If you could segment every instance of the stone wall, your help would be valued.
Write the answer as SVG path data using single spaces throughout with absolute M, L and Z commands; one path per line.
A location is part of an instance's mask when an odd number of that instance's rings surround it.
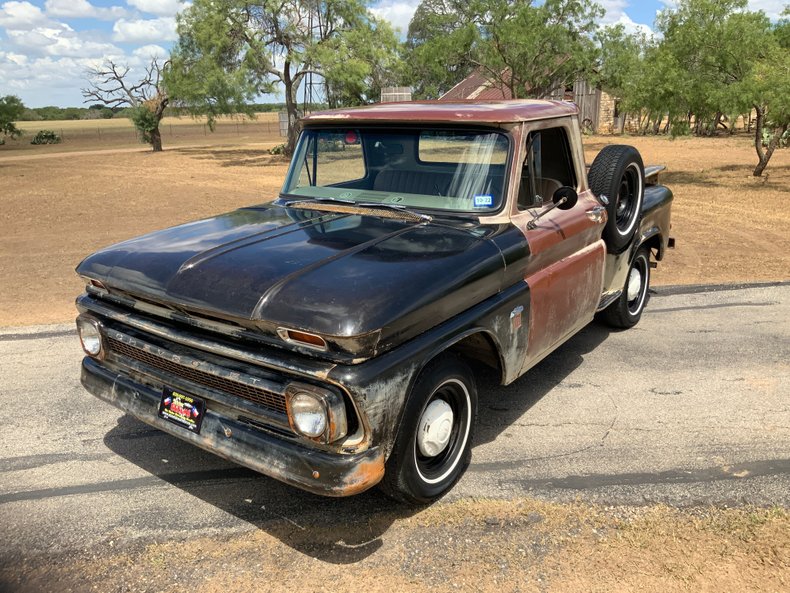
M 604 91 L 600 91 L 599 115 L 597 133 L 602 134 L 612 134 L 620 131 L 615 129 L 615 107 L 616 101 L 614 97 Z

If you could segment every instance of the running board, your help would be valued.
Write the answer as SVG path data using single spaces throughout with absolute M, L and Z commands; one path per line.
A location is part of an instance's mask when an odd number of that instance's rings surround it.
M 596 311 L 599 312 L 606 308 L 618 299 L 622 295 L 623 291 L 621 289 L 603 294 L 600 301 Z

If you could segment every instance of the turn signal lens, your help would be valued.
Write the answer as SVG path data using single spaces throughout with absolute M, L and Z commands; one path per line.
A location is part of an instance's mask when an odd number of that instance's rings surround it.
M 327 350 L 327 345 L 325 340 L 321 336 L 297 330 L 282 328 L 278 328 L 277 333 L 284 341 L 312 348 L 323 350 Z

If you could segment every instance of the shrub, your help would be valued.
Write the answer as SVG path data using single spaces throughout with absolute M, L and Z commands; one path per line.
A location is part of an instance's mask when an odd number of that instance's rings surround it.
M 37 145 L 46 144 L 56 144 L 61 142 L 63 138 L 53 131 L 49 130 L 40 130 L 34 137 L 31 141 L 31 144 Z
M 159 127 L 159 122 L 154 111 L 144 104 L 139 106 L 131 108 L 126 113 L 139 133 L 143 142 L 147 143 L 151 143 L 151 134 Z

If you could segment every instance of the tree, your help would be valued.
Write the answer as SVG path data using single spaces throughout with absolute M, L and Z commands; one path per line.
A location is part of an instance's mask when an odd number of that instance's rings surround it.
M 479 1 L 481 8 L 482 34 L 477 65 L 486 72 L 489 78 L 509 88 L 513 98 L 544 97 L 558 90 L 562 92 L 581 75 L 590 71 L 595 60 L 595 48 L 590 36 L 598 29 L 595 20 L 604 14 L 599 6 L 590 0 L 545 0 L 541 5 L 534 5 L 530 2 L 509 2 L 505 0 Z
M 402 55 L 402 45 L 394 31 L 386 21 L 371 16 L 367 26 L 352 29 L 342 36 L 338 36 L 315 48 L 314 57 L 316 63 L 321 65 L 322 77 L 325 81 L 326 98 L 329 108 L 360 105 L 379 100 L 382 88 L 390 86 L 398 86 L 405 78 L 405 66 Z
M 635 113 L 650 112 L 648 105 L 652 96 L 642 92 L 643 88 L 651 88 L 653 93 L 657 92 L 656 81 L 648 80 L 652 73 L 646 66 L 648 59 L 654 59 L 655 45 L 647 36 L 641 33 L 628 34 L 622 24 L 601 28 L 594 37 L 599 45 L 599 54 L 597 67 L 589 79 L 612 96 L 615 100 L 621 113 Z M 664 111 L 662 106 L 657 117 L 663 119 Z M 652 118 L 646 117 L 646 125 Z
M 790 127 L 790 49 L 780 46 L 777 42 L 767 59 L 758 64 L 754 72 L 754 107 L 756 115 L 754 143 L 758 158 L 758 162 L 753 172 L 754 177 L 761 176 L 768 164 L 775 150 L 781 146 L 787 146 L 790 142 L 787 131 Z
M 436 99 L 469 75 L 477 67 L 472 57 L 479 38 L 479 19 L 466 0 L 423 0 L 418 6 L 410 23 L 406 42 L 410 75 L 415 97 L 423 99 Z
M 683 132 L 682 117 L 695 134 L 713 134 L 717 129 L 726 127 L 725 118 L 734 119 L 740 114 L 755 114 L 754 143 L 759 161 L 752 174 L 761 176 L 775 149 L 785 141 L 790 119 L 790 65 L 790 50 L 786 47 L 788 32 L 786 18 L 773 26 L 763 11 L 748 11 L 746 0 L 679 0 L 675 9 L 667 9 L 660 14 L 657 25 L 663 36 L 659 49 L 669 59 L 675 92 L 663 99 L 670 108 L 673 134 Z
M 760 98 L 754 105 L 756 114 L 755 133 L 755 147 L 758 157 L 758 163 L 753 172 L 753 176 L 761 176 L 777 147 L 790 145 L 790 5 L 782 13 L 783 18 L 774 27 L 774 38 L 776 42 L 765 60 L 759 64 L 755 70 L 756 96 Z
M 604 13 L 592 0 L 546 0 L 542 2 L 499 0 L 474 0 L 467 2 L 452 0 L 426 0 L 418 7 L 410 27 L 408 43 L 412 53 L 415 74 L 426 78 L 429 82 L 419 89 L 423 95 L 440 94 L 461 80 L 471 71 L 478 70 L 488 79 L 509 90 L 512 98 L 544 97 L 573 83 L 579 75 L 590 70 L 595 56 L 595 48 L 590 36 L 596 29 L 595 19 Z M 446 63 L 461 65 L 447 72 Z
M 13 138 L 19 137 L 22 133 L 14 124 L 22 115 L 25 110 L 23 103 L 17 96 L 12 95 L 8 95 L 0 98 L 0 133 L 2 133 L 2 138 L 0 138 L 0 144 L 4 144 L 6 136 Z
M 97 101 L 113 109 L 128 107 L 128 115 L 144 141 L 150 144 L 155 152 L 162 151 L 161 133 L 159 127 L 169 100 L 162 78 L 166 63 L 162 64 L 153 56 L 141 79 L 135 83 L 130 83 L 128 79 L 130 70 L 129 66 L 120 66 L 108 58 L 101 66 L 88 71 L 90 87 L 81 90 L 86 103 Z
M 173 52 L 172 63 L 166 83 L 173 96 L 193 114 L 206 114 L 211 121 L 220 113 L 250 112 L 246 107 L 256 96 L 283 88 L 288 119 L 288 137 L 285 153 L 291 154 L 295 145 L 298 116 L 298 92 L 310 75 L 325 80 L 329 97 L 353 97 L 359 101 L 366 101 L 378 81 L 390 80 L 385 71 L 395 70 L 392 52 L 396 44 L 391 28 L 373 18 L 364 0 L 257 0 L 250 2 L 242 0 L 197 0 L 178 17 L 179 40 Z

